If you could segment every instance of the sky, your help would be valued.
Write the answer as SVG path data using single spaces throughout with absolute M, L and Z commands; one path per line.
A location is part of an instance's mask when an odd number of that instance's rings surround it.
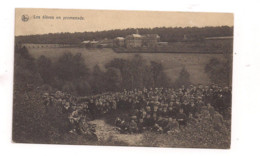
M 115 29 L 138 28 L 170 27 L 189 27 L 220 26 L 233 26 L 234 19 L 232 13 L 215 13 L 173 12 L 151 11 L 128 11 L 94 10 L 84 10 L 56 9 L 22 9 L 20 8 L 15 10 L 15 35 L 18 36 L 23 35 L 46 34 L 51 33 L 72 32 L 82 32 L 99 31 Z M 68 19 L 62 19 L 65 17 L 77 17 L 82 20 Z M 29 17 L 28 21 L 23 21 L 22 18 L 23 14 L 24 16 Z M 54 19 L 43 19 L 43 16 L 54 17 Z M 56 17 L 61 17 L 61 19 L 56 19 Z M 37 16 L 41 19 L 35 17 Z

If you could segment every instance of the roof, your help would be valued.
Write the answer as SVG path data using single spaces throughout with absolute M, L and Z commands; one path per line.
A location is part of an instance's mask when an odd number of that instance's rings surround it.
M 125 39 L 122 37 L 117 37 L 114 39 L 123 40 Z
M 126 36 L 128 37 L 141 38 L 142 36 L 138 34 L 132 34 L 130 35 Z
M 90 41 L 82 41 L 84 42 L 80 42 L 83 43 L 90 43 Z

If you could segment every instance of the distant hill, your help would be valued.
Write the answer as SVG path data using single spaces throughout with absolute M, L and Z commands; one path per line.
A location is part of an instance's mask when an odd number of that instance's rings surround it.
M 130 28 L 128 29 L 118 29 L 105 31 L 87 32 L 63 33 L 52 33 L 40 35 L 16 36 L 16 43 L 24 43 L 47 44 L 75 44 L 80 43 L 85 40 L 99 40 L 107 38 L 108 39 L 112 39 L 116 37 L 124 37 L 130 34 L 136 33 L 136 29 Z M 233 36 L 233 27 L 225 26 L 221 26 L 217 27 L 184 27 L 186 28 L 178 27 L 167 27 L 145 28 L 138 28 L 139 34 L 159 34 L 161 41 L 166 42 L 189 41 L 200 41 L 207 37 L 216 37 L 229 36 Z

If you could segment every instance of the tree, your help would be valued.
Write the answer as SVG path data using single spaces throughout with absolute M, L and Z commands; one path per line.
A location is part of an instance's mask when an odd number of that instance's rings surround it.
M 130 69 L 131 69 L 131 62 L 132 61 L 123 59 L 117 58 L 114 59 L 105 65 L 106 69 L 110 68 L 110 67 L 119 69 L 121 73 L 122 79 L 122 88 L 127 89 L 132 89 L 133 85 L 132 86 L 133 82 L 132 84 L 133 77 L 132 77 Z
M 122 81 L 122 77 L 121 73 L 119 69 L 110 67 L 109 69 L 108 67 L 106 74 L 105 73 L 106 77 L 106 81 L 107 89 L 110 91 L 119 91 L 121 88 Z
M 68 91 L 68 92 L 80 95 L 85 95 L 90 92 L 90 86 L 88 82 L 89 80 L 89 70 L 86 66 L 84 61 L 85 61 L 81 54 L 79 53 L 75 55 L 73 55 L 70 53 L 64 53 L 58 60 L 54 65 L 54 68 L 56 76 L 55 79 L 56 83 L 60 84 L 59 82 L 60 80 L 62 86 L 58 86 L 60 90 L 61 89 Z
M 38 71 L 40 74 L 44 82 L 44 83 L 51 84 L 51 80 L 52 80 L 54 75 L 53 70 L 52 64 L 51 60 L 42 55 L 37 59 L 37 67 Z
M 150 66 L 153 80 L 153 84 L 152 87 L 156 87 L 157 86 L 158 88 L 160 81 L 160 79 L 159 78 L 163 71 L 163 67 L 162 64 L 158 63 L 154 61 L 151 61 L 151 65 Z
M 131 89 L 138 88 L 143 88 L 144 86 L 144 78 L 145 62 L 146 62 L 140 55 L 136 55 L 130 60 L 129 64 L 128 69 L 129 67 L 129 72 L 131 76 L 130 79 L 131 77 Z
M 184 85 L 185 86 L 187 86 L 191 84 L 190 81 L 190 75 L 188 71 L 187 71 L 185 67 L 184 66 L 180 72 L 179 76 L 175 82 L 175 84 L 174 85 L 179 88 L 180 87 Z
M 151 61 L 150 64 L 147 64 L 145 59 L 143 59 L 143 57 L 139 55 L 135 55 L 134 57 L 128 60 L 123 59 L 119 59 L 117 58 L 106 64 L 106 68 L 112 67 L 120 70 L 122 79 L 121 88 L 128 89 L 142 88 L 144 87 L 148 88 L 153 87 L 165 87 L 170 85 L 170 83 L 169 79 L 165 73 L 163 71 L 163 67 L 161 63 L 158 63 L 154 61 Z
M 88 81 L 89 80 L 83 79 L 79 79 L 73 82 L 73 83 L 76 88 L 77 95 L 84 96 L 89 95 L 91 92 L 91 87 Z
M 57 76 L 61 79 L 71 81 L 75 79 L 84 77 L 88 76 L 89 71 L 84 62 L 84 58 L 82 57 L 80 53 L 77 54 L 73 56 L 71 53 L 64 53 L 58 60 L 56 63 L 55 68 L 56 68 Z
M 212 82 L 212 83 L 216 83 L 220 85 L 228 85 L 230 81 L 231 78 L 232 68 L 231 62 L 228 58 L 226 61 L 222 62 L 216 58 L 212 58 L 205 66 L 205 73 L 207 73 L 209 77 Z
M 37 70 L 37 66 L 36 65 L 35 60 L 29 53 L 27 49 L 28 48 L 22 47 L 24 48 L 17 48 L 19 47 L 15 48 L 15 54 L 14 73 L 14 84 L 15 90 L 19 89 L 20 90 L 25 90 L 25 91 L 32 88 L 32 86 L 38 86 L 42 84 L 42 79 L 40 75 Z
M 44 91 L 41 86 L 42 82 L 41 76 L 38 71 L 38 66 L 35 61 L 30 55 L 26 48 L 21 48 L 21 49 L 17 47 L 15 50 L 14 85 L 14 90 L 13 113 L 13 141 L 17 142 L 36 143 L 50 143 L 50 140 L 54 138 L 53 133 L 56 136 L 63 134 L 64 131 L 68 125 L 67 117 L 63 114 L 54 110 L 56 108 L 52 108 L 53 112 L 46 112 L 45 106 L 42 99 L 42 95 Z M 43 60 L 46 61 L 46 58 L 41 58 L 39 62 Z M 61 105 L 58 106 L 61 107 Z
M 93 94 L 102 93 L 100 92 L 104 91 L 104 87 L 105 83 L 104 80 L 105 82 L 104 75 L 104 71 L 103 73 L 98 65 L 95 65 L 93 68 L 91 83 L 92 92 Z

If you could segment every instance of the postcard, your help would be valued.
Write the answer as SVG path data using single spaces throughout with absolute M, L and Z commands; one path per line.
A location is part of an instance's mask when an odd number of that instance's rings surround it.
M 15 15 L 15 32 L 13 110 L 13 128 L 12 139 L 16 143 L 65 144 L 80 145 L 166 147 L 230 149 L 231 141 L 232 75 L 233 51 L 233 35 L 234 19 L 232 13 L 144 11 L 134 11 L 50 9 L 29 9 L 17 8 Z

